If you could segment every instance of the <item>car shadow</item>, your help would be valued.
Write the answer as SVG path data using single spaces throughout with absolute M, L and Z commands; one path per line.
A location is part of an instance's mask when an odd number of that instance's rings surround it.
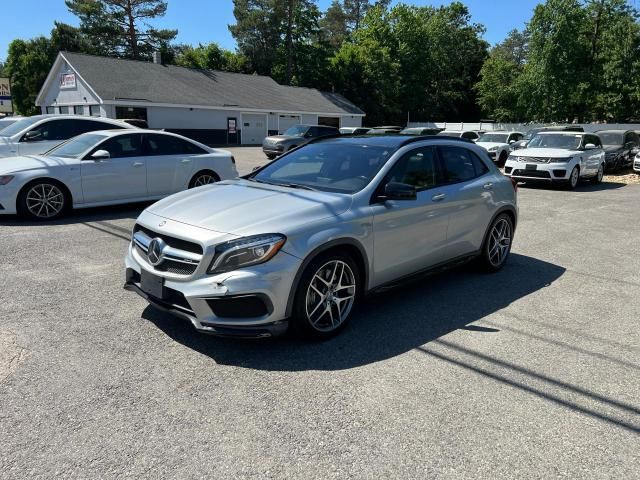
M 581 181 L 573 192 L 575 193 L 604 191 L 618 189 L 625 187 L 627 184 L 619 182 L 609 182 L 605 181 L 599 184 L 593 184 L 585 181 Z M 566 187 L 562 185 L 552 185 L 541 183 L 528 182 L 530 183 L 520 182 L 517 187 L 533 190 L 566 190 Z
M 341 370 L 362 366 L 397 356 L 428 343 L 457 329 L 465 329 L 481 335 L 494 334 L 500 330 L 470 325 L 506 307 L 522 298 L 549 286 L 566 271 L 562 267 L 527 256 L 512 254 L 508 264 L 499 273 L 492 275 L 476 273 L 469 267 L 463 267 L 409 284 L 369 298 L 355 314 L 349 326 L 339 335 L 330 340 L 317 343 L 303 341 L 289 337 L 264 341 L 245 341 L 213 337 L 197 332 L 188 322 L 177 319 L 151 306 L 143 312 L 142 318 L 150 321 L 174 340 L 213 359 L 215 363 L 271 371 Z
M 105 221 L 109 221 L 127 219 L 136 219 L 145 208 L 154 202 L 141 202 L 121 205 L 72 210 L 65 215 L 58 219 L 49 221 L 42 221 L 25 219 L 15 215 L 0 216 L 0 226 L 35 226 L 66 225 Z

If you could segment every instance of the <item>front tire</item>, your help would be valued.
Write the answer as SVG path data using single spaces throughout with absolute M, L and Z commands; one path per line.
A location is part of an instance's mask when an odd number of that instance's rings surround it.
M 604 167 L 601 163 L 599 166 L 598 172 L 594 178 L 593 177 L 592 182 L 595 184 L 601 184 L 604 176 Z
M 569 180 L 567 184 L 567 188 L 571 190 L 575 190 L 575 189 L 578 185 L 580 173 L 580 169 L 577 165 L 576 167 L 574 167 L 571 173 Z
M 494 220 L 489 229 L 487 236 L 483 245 L 482 252 L 479 258 L 479 265 L 483 271 L 490 273 L 499 271 L 507 261 L 510 254 L 514 231 L 514 226 L 512 218 L 507 213 L 502 213 Z
M 266 157 L 270 160 L 272 160 L 276 158 L 276 155 L 270 154 L 266 154 Z
M 292 327 L 296 333 L 308 339 L 319 340 L 327 339 L 337 334 L 347 325 L 352 311 L 358 300 L 362 288 L 360 271 L 351 256 L 336 252 L 321 255 L 311 261 L 305 270 L 299 283 L 295 298 L 292 322 Z
M 66 190 L 60 183 L 52 180 L 40 180 L 27 185 L 20 193 L 17 200 L 17 210 L 20 215 L 33 220 L 39 220 L 43 221 L 56 219 L 63 215 L 63 214 L 71 203 Z

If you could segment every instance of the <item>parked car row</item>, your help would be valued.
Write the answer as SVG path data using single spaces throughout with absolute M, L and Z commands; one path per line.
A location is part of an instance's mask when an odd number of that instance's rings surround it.
M 37 116 L 23 119 L 0 131 L 0 167 L 0 214 L 17 214 L 42 220 L 57 218 L 71 208 L 80 208 L 159 199 L 179 191 L 204 185 L 237 176 L 235 161 L 229 152 L 211 148 L 187 138 L 167 132 L 144 130 L 116 120 L 62 116 Z

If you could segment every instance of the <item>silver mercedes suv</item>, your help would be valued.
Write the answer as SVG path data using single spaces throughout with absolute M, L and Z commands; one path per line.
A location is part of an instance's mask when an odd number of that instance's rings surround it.
M 340 137 L 319 139 L 289 153 L 245 177 L 177 193 L 147 208 L 136 221 L 126 261 L 126 288 L 133 290 L 161 309 L 189 320 L 198 330 L 212 334 L 260 338 L 284 333 L 289 327 L 307 337 L 322 339 L 335 334 L 346 326 L 355 306 L 365 295 L 415 276 L 473 260 L 488 271 L 497 271 L 507 262 L 518 216 L 516 186 L 497 169 L 484 150 L 467 140 L 443 137 L 408 137 L 398 135 L 375 137 Z

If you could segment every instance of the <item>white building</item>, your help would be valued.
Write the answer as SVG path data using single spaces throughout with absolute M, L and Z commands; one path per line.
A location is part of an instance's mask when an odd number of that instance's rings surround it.
M 185 135 L 208 144 L 260 144 L 265 136 L 280 133 L 295 124 L 320 124 L 340 127 L 361 126 L 364 112 L 340 95 L 311 89 L 279 85 L 271 77 L 192 69 L 155 63 L 119 59 L 64 52 L 60 52 L 36 100 L 43 113 L 67 114 L 101 116 L 116 119 L 145 119 L 150 128 L 164 129 Z

